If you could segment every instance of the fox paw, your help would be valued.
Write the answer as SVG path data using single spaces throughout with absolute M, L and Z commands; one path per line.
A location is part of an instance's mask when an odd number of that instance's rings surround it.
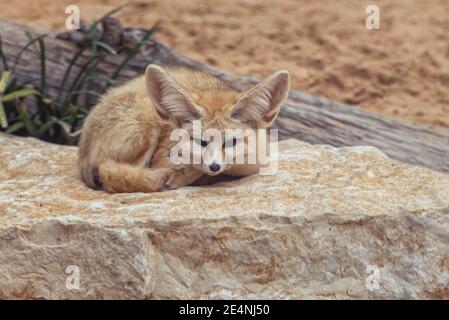
M 170 176 L 166 183 L 165 182 L 165 187 L 167 190 L 171 190 L 175 189 L 192 184 L 194 182 L 200 178 L 203 174 L 201 171 L 190 168 L 184 168 L 179 170 L 178 170 Z

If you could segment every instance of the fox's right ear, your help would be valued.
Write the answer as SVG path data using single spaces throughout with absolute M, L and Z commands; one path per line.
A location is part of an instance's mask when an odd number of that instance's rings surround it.
M 188 94 L 182 87 L 169 73 L 159 66 L 152 64 L 147 67 L 145 74 L 145 78 L 147 90 L 150 99 L 156 108 L 159 115 L 164 119 L 170 119 L 179 122 L 186 122 L 200 119 L 202 115 L 202 111 Z
M 284 101 L 287 99 L 290 87 L 290 73 L 286 70 L 281 70 L 276 72 L 248 91 L 241 94 L 235 105 L 231 110 L 231 118 L 238 120 L 258 128 L 266 128 L 272 125 L 276 118 Z

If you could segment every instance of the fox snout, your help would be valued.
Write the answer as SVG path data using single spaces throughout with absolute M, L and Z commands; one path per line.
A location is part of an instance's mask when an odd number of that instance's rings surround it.
M 217 175 L 221 173 L 225 170 L 225 165 L 221 148 L 215 148 L 211 145 L 202 152 L 202 162 L 201 167 L 203 172 L 208 175 L 213 176 Z
M 221 163 L 219 163 L 213 162 L 212 164 L 208 165 L 204 165 L 202 166 L 203 170 L 203 172 L 211 176 L 214 176 L 219 174 L 223 172 L 225 168 L 225 165 Z

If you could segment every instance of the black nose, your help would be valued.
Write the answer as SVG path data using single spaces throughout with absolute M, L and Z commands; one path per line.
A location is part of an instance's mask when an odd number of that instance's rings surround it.
M 218 172 L 220 169 L 220 165 L 216 163 L 211 163 L 213 164 L 209 165 L 209 169 L 213 172 Z

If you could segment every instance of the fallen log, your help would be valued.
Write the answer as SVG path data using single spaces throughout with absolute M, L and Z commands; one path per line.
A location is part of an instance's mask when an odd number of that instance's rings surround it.
M 295 138 L 316 144 L 329 144 L 336 146 L 370 145 L 379 148 L 392 158 L 449 173 L 449 130 L 390 118 L 354 107 L 292 89 L 289 99 L 285 104 L 274 126 L 279 129 L 280 139 Z M 237 90 L 243 90 L 260 81 L 256 77 L 244 76 L 224 71 L 190 59 L 152 39 L 150 43 L 146 44 L 134 58 L 129 61 L 112 83 L 116 85 L 141 73 L 149 63 L 186 66 L 213 74 Z M 45 38 L 46 58 L 46 67 L 49 72 L 46 79 L 46 95 L 54 99 L 59 92 L 65 71 L 78 48 L 75 43 L 58 38 L 56 34 L 51 34 Z M 12 64 L 25 45 L 29 42 L 30 38 L 43 34 L 41 31 L 5 20 L 0 19 L 0 34 L 2 38 L 4 54 L 7 62 Z M 40 79 L 40 67 L 38 52 L 31 45 L 22 55 L 14 71 L 19 83 L 37 83 Z M 115 55 L 109 55 L 98 64 L 98 75 L 109 77 L 126 58 L 126 53 L 119 53 Z M 69 78 L 73 78 L 91 56 L 91 52 L 86 50 L 72 67 Z M 139 33 L 138 29 L 126 29 L 127 34 Z M 68 91 L 66 87 L 61 92 Z

